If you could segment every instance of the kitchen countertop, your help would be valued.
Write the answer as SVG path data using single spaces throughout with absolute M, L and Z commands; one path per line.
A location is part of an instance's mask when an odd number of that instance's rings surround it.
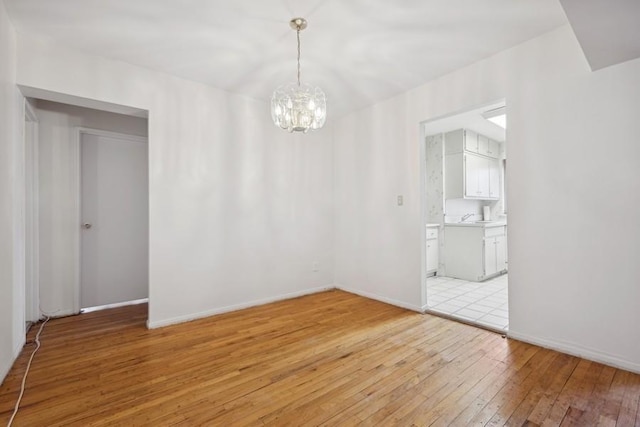
M 481 221 L 483 222 L 473 222 L 451 223 L 445 223 L 444 226 L 467 227 L 478 227 L 487 228 L 503 226 L 507 225 L 507 221 L 491 221 L 487 222 Z

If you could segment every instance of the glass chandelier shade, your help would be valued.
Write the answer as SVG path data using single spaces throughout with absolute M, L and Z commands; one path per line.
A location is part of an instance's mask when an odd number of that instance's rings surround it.
M 300 82 L 300 31 L 307 27 L 307 22 L 302 18 L 295 18 L 290 21 L 290 26 L 297 32 L 298 50 L 298 67 L 297 82 L 283 85 L 277 88 L 272 95 L 271 104 L 271 115 L 275 125 L 290 132 L 302 132 L 306 133 L 310 130 L 314 130 L 322 128 L 326 120 L 326 96 L 320 88 Z
M 271 102 L 271 107 L 272 119 L 276 125 L 291 132 L 308 132 L 308 130 L 315 130 L 321 128 L 324 124 L 326 120 L 326 100 L 325 95 L 321 89 L 307 84 L 290 83 L 279 87 L 274 91 Z

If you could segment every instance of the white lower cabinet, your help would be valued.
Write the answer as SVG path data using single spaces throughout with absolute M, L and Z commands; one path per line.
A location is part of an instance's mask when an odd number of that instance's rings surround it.
M 427 227 L 426 238 L 427 247 L 426 252 L 426 266 L 427 274 L 431 274 L 437 272 L 438 267 L 439 263 L 439 251 L 438 228 L 436 227 Z
M 490 276 L 503 271 L 506 270 L 506 236 L 502 235 L 500 236 L 490 237 L 486 237 L 484 241 L 484 276 Z
M 507 252 L 506 229 L 504 225 L 490 227 L 476 226 L 445 226 L 444 237 L 445 241 L 444 252 L 444 259 L 447 276 L 472 281 L 482 281 L 507 270 Z

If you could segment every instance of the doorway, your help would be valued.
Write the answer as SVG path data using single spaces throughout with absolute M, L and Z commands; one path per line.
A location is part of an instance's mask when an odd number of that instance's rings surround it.
M 506 136 L 506 106 L 504 100 L 422 123 L 421 135 L 425 154 L 423 161 L 425 184 L 423 193 L 424 219 L 424 267 L 423 287 L 427 311 L 501 332 L 508 331 L 508 278 L 506 178 L 507 141 Z
M 38 313 L 50 317 L 61 317 L 81 313 L 81 293 L 83 223 L 91 223 L 82 219 L 82 173 L 88 173 L 93 170 L 95 177 L 103 186 L 106 178 L 115 192 L 124 196 L 129 188 L 115 190 L 115 186 L 122 177 L 131 176 L 126 159 L 102 161 L 100 156 L 91 166 L 82 168 L 82 140 L 85 134 L 94 141 L 127 141 L 134 145 L 144 144 L 144 160 L 136 163 L 137 172 L 144 178 L 144 195 L 135 196 L 144 203 L 143 209 L 135 209 L 143 214 L 145 219 L 138 232 L 144 234 L 144 255 L 137 258 L 145 272 L 144 287 L 143 298 L 148 296 L 148 191 L 148 160 L 147 156 L 148 122 L 146 111 L 111 105 L 95 104 L 99 109 L 31 97 L 30 101 L 37 117 L 37 168 L 32 172 L 37 185 L 37 231 L 34 236 L 37 245 Z M 100 274 L 111 271 L 119 272 L 123 267 L 108 267 L 103 263 L 93 263 Z M 100 198 L 94 205 L 102 208 L 102 188 L 96 187 L 91 192 Z M 127 201 L 122 197 L 119 208 L 128 212 Z M 108 292 L 99 291 L 107 296 Z
M 148 146 L 146 138 L 123 134 L 80 128 L 80 208 L 81 212 L 80 273 L 79 300 L 81 309 L 85 311 L 98 307 L 119 305 L 148 299 Z

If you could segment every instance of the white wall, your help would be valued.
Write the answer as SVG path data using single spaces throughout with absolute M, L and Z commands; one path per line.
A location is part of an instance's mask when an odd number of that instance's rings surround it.
M 638 337 L 640 289 L 640 201 L 638 160 L 640 156 L 640 59 L 591 73 L 569 25 L 342 119 L 334 127 L 336 221 L 335 278 L 337 285 L 416 308 L 424 304 L 421 286 L 422 220 L 419 122 L 506 98 L 509 117 L 508 141 L 509 259 L 510 335 L 640 372 L 640 341 Z M 405 206 L 396 206 L 396 194 L 404 194 Z
M 39 253 L 40 305 L 43 312 L 56 316 L 67 315 L 73 312 L 77 263 L 75 238 L 79 224 L 77 218 L 77 172 L 73 164 L 77 161 L 76 145 L 77 127 L 83 127 L 147 137 L 147 123 L 146 119 L 40 100 L 36 105 L 39 127 L 39 229 L 40 249 Z
M 276 128 L 270 121 L 269 106 L 264 103 L 128 64 L 91 56 L 19 34 L 17 80 L 22 86 L 149 110 L 150 200 L 150 326 L 156 326 L 332 286 L 333 201 L 331 128 L 307 135 L 290 135 Z M 312 272 L 313 262 L 319 262 L 319 272 Z
M 267 104 L 123 63 L 92 57 L 24 36 L 18 38 L 17 82 L 25 86 L 149 110 L 150 166 L 150 322 L 154 326 L 319 288 L 332 284 L 331 263 L 339 286 L 415 309 L 424 305 L 421 283 L 423 223 L 422 219 L 419 122 L 506 98 L 509 111 L 509 173 L 510 326 L 512 335 L 640 371 L 640 344 L 637 337 L 640 266 L 637 262 L 640 237 L 640 194 L 637 190 L 640 122 L 640 60 L 591 73 L 571 31 L 567 26 L 342 119 L 334 125 L 332 150 L 330 129 L 304 136 L 284 134 L 270 124 Z M 312 262 L 320 262 L 320 272 L 311 272 Z M 398 194 L 404 195 L 404 206 L 395 205 Z
M 15 86 L 16 49 L 15 32 L 9 20 L 4 7 L 4 3 L 0 1 L 0 382 L 3 380 L 25 342 L 24 259 L 24 195 L 23 186 L 24 155 L 22 140 L 21 124 L 23 119 L 22 98 Z
M 335 249 L 335 268 L 334 279 L 340 288 L 415 310 L 422 310 L 420 281 L 421 261 L 421 235 L 425 235 L 420 215 L 420 147 L 423 143 L 418 140 L 419 121 L 413 119 L 413 106 L 402 97 L 396 97 L 386 102 L 377 104 L 338 121 L 334 125 Z M 397 195 L 403 195 L 404 203 L 401 207 L 397 205 Z

